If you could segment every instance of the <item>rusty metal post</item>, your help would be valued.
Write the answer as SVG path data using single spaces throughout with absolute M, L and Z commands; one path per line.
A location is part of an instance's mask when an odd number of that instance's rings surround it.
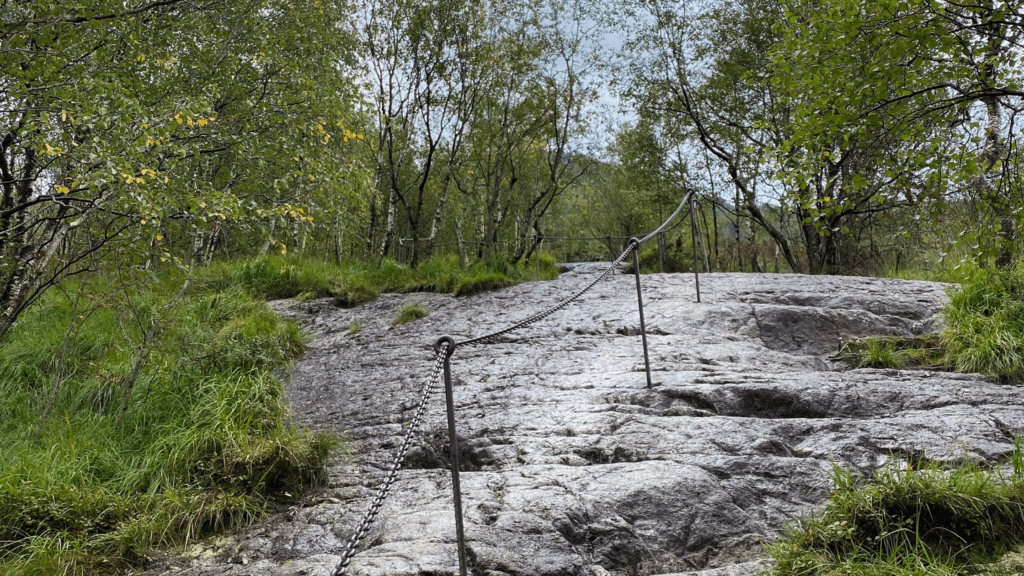
M 647 385 L 649 389 L 653 387 L 650 369 L 648 347 L 646 337 L 646 331 L 641 288 L 640 273 L 640 266 L 638 256 L 639 240 L 633 236 L 629 242 L 632 247 L 635 279 L 636 283 L 641 333 L 644 356 Z
M 694 197 L 691 193 L 690 202 L 691 238 L 692 250 L 692 260 L 695 279 L 697 302 L 701 303 L 699 279 L 699 267 L 697 261 L 698 254 L 697 253 L 695 218 L 694 212 L 695 210 L 695 202 Z
M 439 353 L 441 344 L 446 342 L 448 346 L 444 360 L 443 369 L 447 410 L 448 427 L 450 443 L 450 454 L 453 488 L 456 531 L 460 572 L 460 576 L 467 576 L 467 568 L 460 485 L 458 441 L 456 432 L 452 382 L 450 364 L 450 358 L 455 348 L 455 340 L 449 336 L 443 336 L 435 342 L 434 349 Z

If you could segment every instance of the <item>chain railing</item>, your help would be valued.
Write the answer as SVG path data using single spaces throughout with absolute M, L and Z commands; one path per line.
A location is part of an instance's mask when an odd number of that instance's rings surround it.
M 420 401 L 390 468 L 368 509 L 354 531 L 330 576 L 344 576 L 359 545 L 382 508 L 420 425 L 429 398 L 442 374 L 445 388 L 454 500 L 456 530 L 460 575 L 467 576 L 467 560 L 462 512 L 458 452 L 450 358 L 458 347 L 482 344 L 535 323 L 564 308 L 590 290 L 606 277 L 632 253 L 633 259 L 633 271 L 635 275 L 645 367 L 648 388 L 653 387 L 649 359 L 641 289 L 638 251 L 640 246 L 663 231 L 685 206 L 689 206 L 691 225 L 693 229 L 694 191 L 687 191 L 678 207 L 656 230 L 639 239 L 635 237 L 630 238 L 626 249 L 589 284 L 556 304 L 511 326 L 458 343 L 450 336 L 442 336 L 434 343 L 435 363 L 421 390 Z M 700 302 L 699 278 L 696 278 L 697 302 Z M 696 255 L 696 244 L 694 244 L 694 272 L 697 276 Z

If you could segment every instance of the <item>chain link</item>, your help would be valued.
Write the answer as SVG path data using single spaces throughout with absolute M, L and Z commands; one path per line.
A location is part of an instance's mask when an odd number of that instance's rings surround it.
M 369 508 L 351 537 L 338 563 L 330 573 L 330 576 L 342 576 L 346 574 L 349 565 L 362 539 L 377 516 L 387 497 L 412 441 L 420 425 L 428 400 L 439 380 L 449 344 L 443 342 L 439 347 L 435 364 L 428 379 L 423 385 L 420 401 L 413 418 L 390 468 L 389 472 L 380 486 Z
M 368 510 L 356 528 L 335 568 L 330 572 L 330 576 L 344 576 L 358 547 L 383 505 L 421 422 L 429 398 L 438 382 L 450 344 L 443 341 L 437 349 L 437 356 L 434 367 L 422 389 L 420 402 L 388 473 L 379 488 Z M 693 195 L 692 190 L 685 195 L 678 208 L 655 230 L 641 239 L 632 238 L 627 248 L 594 280 L 582 289 L 548 309 L 534 315 L 516 324 L 489 334 L 461 342 L 460 345 L 473 345 L 485 342 L 509 333 L 539 321 L 572 303 L 599 283 L 634 250 L 660 232 L 672 221 Z
M 480 344 L 494 339 L 539 321 L 570 304 L 598 284 L 635 249 L 655 236 L 665 228 L 668 223 L 672 221 L 689 202 L 694 193 L 692 190 L 686 193 L 682 201 L 676 209 L 657 229 L 640 239 L 633 238 L 625 250 L 593 281 L 582 289 L 548 309 L 534 315 L 516 324 L 495 332 L 458 343 L 462 346 Z

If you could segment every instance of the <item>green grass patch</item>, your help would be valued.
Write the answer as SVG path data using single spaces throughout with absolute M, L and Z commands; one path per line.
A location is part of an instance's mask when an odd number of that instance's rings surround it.
M 1024 463 L 1019 439 L 1012 460 L 1013 472 L 1005 475 L 998 469 L 985 469 L 976 464 L 964 464 L 948 470 L 934 463 L 919 467 L 891 464 L 879 470 L 868 480 L 864 481 L 835 466 L 831 475 L 836 487 L 820 515 L 803 519 L 788 527 L 782 539 L 768 548 L 776 563 L 769 574 L 790 576 L 889 575 L 893 576 L 930 575 L 996 574 L 1016 560 L 1013 554 L 1024 542 Z
M 395 326 L 408 323 L 421 318 L 428 316 L 429 312 L 421 305 L 417 303 L 407 302 L 401 308 L 396 318 L 392 322 L 392 326 Z
M 382 293 L 403 293 L 426 292 L 465 295 L 503 288 L 523 281 L 555 279 L 559 272 L 552 256 L 543 254 L 524 263 L 512 263 L 502 255 L 461 269 L 455 256 L 431 258 L 414 269 L 386 258 L 382 263 L 358 262 L 336 265 L 298 256 L 262 256 L 254 259 L 220 262 L 198 272 L 196 282 L 202 290 L 242 289 L 251 296 L 262 299 L 296 298 L 306 300 L 318 297 L 333 297 L 336 306 L 350 308 L 372 300 Z
M 1024 262 L 1015 268 L 995 273 L 976 273 L 950 292 L 950 301 L 944 312 L 946 323 L 941 339 L 947 353 L 946 362 L 958 371 L 975 372 L 997 376 L 1005 381 L 1016 383 L 1024 382 Z
M 945 354 L 937 333 L 913 338 L 893 337 L 872 337 L 844 342 L 839 358 L 849 362 L 855 367 L 864 367 L 898 369 L 914 367 L 933 367 L 943 365 Z
M 230 528 L 260 517 L 271 504 L 291 500 L 319 478 L 334 439 L 301 431 L 290 421 L 284 390 L 273 372 L 304 349 L 303 338 L 295 324 L 281 320 L 259 299 L 239 288 L 207 282 L 177 297 L 183 278 L 173 271 L 160 277 L 143 275 L 121 283 L 101 277 L 84 286 L 69 285 L 50 294 L 25 314 L 0 345 L 0 574 L 119 574 L 143 560 L 152 546 L 184 542 L 216 529 Z
M 349 327 L 347 334 L 350 336 L 357 334 L 363 329 L 362 325 L 357 319 L 353 319 Z

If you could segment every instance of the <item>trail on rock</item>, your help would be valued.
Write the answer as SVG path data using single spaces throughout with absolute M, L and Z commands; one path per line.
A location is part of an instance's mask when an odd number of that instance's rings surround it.
M 845 370 L 831 359 L 844 339 L 876 335 L 914 336 L 932 331 L 945 294 L 941 284 L 868 278 L 789 275 L 702 274 L 702 303 L 695 303 L 693 276 L 664 274 L 642 277 L 654 389 L 646 389 L 633 276 L 613 276 L 579 300 L 545 321 L 482 346 L 458 348 L 451 360 L 463 464 L 462 489 L 469 554 L 478 574 L 515 576 L 698 573 L 708 576 L 752 574 L 764 565 L 762 542 L 778 533 L 785 521 L 814 509 L 828 497 L 831 462 L 866 473 L 893 457 L 920 460 L 1001 459 L 1011 452 L 1013 434 L 1024 434 L 1024 389 L 996 384 L 979 376 L 929 371 Z M 328 485 L 299 506 L 232 536 L 204 544 L 189 555 L 165 559 L 150 572 L 193 576 L 327 574 L 368 506 L 416 405 L 417 393 L 434 358 L 432 343 L 445 333 L 460 341 L 511 325 L 565 297 L 592 279 L 583 265 L 555 281 L 532 283 L 467 298 L 431 294 L 389 295 L 352 310 L 336 309 L 327 301 L 273 303 L 280 313 L 300 319 L 315 338 L 291 374 L 290 395 L 295 415 L 303 426 L 334 430 L 352 440 L 352 454 L 333 459 Z M 443 395 L 438 393 L 427 410 L 422 438 L 412 450 L 378 519 L 353 560 L 349 575 L 458 574 Z M 429 317 L 391 329 L 390 323 L 403 303 L 413 300 L 430 310 Z M 347 333 L 354 319 L 364 327 L 356 335 Z

